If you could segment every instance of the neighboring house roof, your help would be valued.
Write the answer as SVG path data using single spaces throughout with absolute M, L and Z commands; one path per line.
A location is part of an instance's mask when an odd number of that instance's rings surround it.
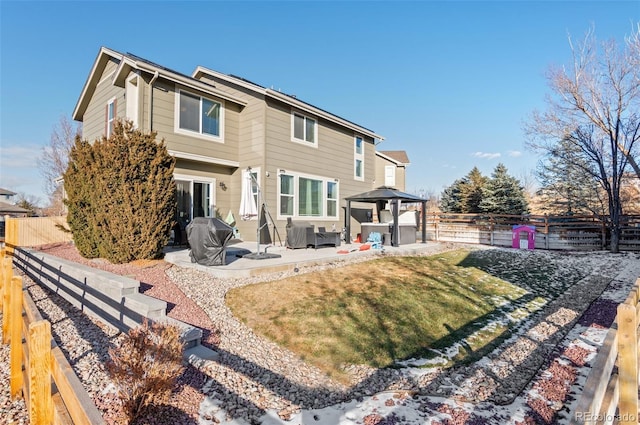
M 235 103 L 242 106 L 246 106 L 246 102 L 225 92 L 218 90 L 215 86 L 180 73 L 129 53 L 124 54 L 105 47 L 101 47 L 93 66 L 74 109 L 73 116 L 74 120 L 81 121 L 91 98 L 102 75 L 102 71 L 112 57 L 119 61 L 119 65 L 112 77 L 112 82 L 114 85 L 123 86 L 126 77 L 131 69 L 138 69 L 154 75 L 154 78 L 162 78 L 211 94 L 215 96 Z
M 11 196 L 16 195 L 16 193 L 6 189 L 0 188 L 0 195 L 5 196 Z
M 356 132 L 371 137 L 375 139 L 384 140 L 383 136 L 377 134 L 371 130 L 308 103 L 303 101 L 292 95 L 289 95 L 276 90 L 270 89 L 257 84 L 238 76 L 225 74 L 200 66 L 198 66 L 192 75 L 194 78 L 198 78 L 205 74 L 210 75 L 225 81 L 253 91 L 268 97 L 281 101 L 302 111 L 307 112 L 343 126 L 352 129 Z
M 392 162 L 396 163 L 396 165 L 410 165 L 410 161 L 406 152 L 402 150 L 398 150 L 394 151 L 376 151 L 376 154 Z
M 8 214 L 25 213 L 25 214 L 29 212 L 29 210 L 22 208 L 18 206 L 7 203 L 0 200 L 0 215 Z

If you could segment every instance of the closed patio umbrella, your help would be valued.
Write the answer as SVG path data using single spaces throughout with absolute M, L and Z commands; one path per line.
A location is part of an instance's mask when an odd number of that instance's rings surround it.
M 250 172 L 245 170 L 243 174 L 241 189 L 241 198 L 240 205 L 239 214 L 242 220 L 247 220 L 258 215 L 258 210 L 255 199 L 251 190 L 252 186 L 252 178 Z

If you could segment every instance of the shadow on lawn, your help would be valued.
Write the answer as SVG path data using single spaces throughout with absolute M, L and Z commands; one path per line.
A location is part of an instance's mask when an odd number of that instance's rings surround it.
M 492 384 L 480 400 L 501 404 L 510 404 L 517 397 L 548 359 L 568 332 L 580 318 L 582 313 L 609 283 L 606 278 L 595 276 L 582 282 L 587 287 L 594 290 L 586 294 L 582 285 L 575 285 L 576 280 L 563 287 L 563 294 L 556 290 L 550 291 L 542 285 L 527 286 L 529 291 L 509 304 L 479 317 L 456 329 L 446 322 L 447 336 L 431 342 L 431 346 L 448 346 L 475 333 L 479 327 L 478 323 L 487 323 L 527 303 L 536 297 L 544 295 L 548 303 L 518 326 L 527 326 L 517 338 L 511 339 L 491 356 L 501 360 L 501 353 L 520 343 L 523 352 L 509 366 L 495 371 L 476 363 L 461 362 L 444 371 L 433 381 L 426 383 L 391 368 L 380 368 L 352 387 L 342 391 L 302 386 L 284 376 L 230 352 L 222 351 L 219 362 L 257 383 L 296 406 L 305 409 L 316 409 L 379 392 L 391 388 L 412 390 L 424 395 L 453 396 L 456 384 L 464 386 L 466 380 L 480 373 Z M 384 315 L 376 315 L 374 320 L 368 320 L 348 310 L 346 316 L 359 329 L 361 338 L 344 335 L 344 326 L 337 322 L 333 324 L 332 330 L 338 337 L 347 338 L 353 350 L 367 353 L 373 342 L 393 360 L 398 356 L 397 337 Z M 474 350 L 469 346 L 465 347 L 475 360 L 486 355 L 510 337 L 517 328 L 513 328 L 484 346 Z M 570 314 L 572 318 L 559 324 L 556 315 L 568 305 L 576 305 L 576 299 L 581 309 Z M 395 318 L 407 323 L 417 320 L 418 311 L 404 311 L 397 305 Z M 362 304 L 375 311 L 380 310 L 379 299 L 363 293 L 360 300 Z M 240 417 L 250 421 L 263 411 L 259 409 L 235 410 L 233 417 Z M 541 339 L 534 333 L 524 331 L 539 325 L 552 331 Z M 429 338 L 417 331 L 401 334 L 401 338 Z M 222 397 L 224 403 L 236 403 L 236 394 L 227 394 Z M 222 384 L 214 383 L 218 399 L 225 390 Z M 421 357 L 427 347 L 403 357 Z M 477 267 L 475 261 L 461 262 L 462 266 Z M 470 380 L 466 382 L 473 390 L 477 384 Z
M 474 364 L 457 364 L 442 373 L 437 379 L 425 384 L 414 378 L 403 376 L 400 371 L 390 368 L 380 368 L 352 387 L 344 391 L 304 386 L 277 372 L 230 352 L 218 348 L 219 356 L 217 363 L 262 386 L 289 404 L 291 409 L 284 413 L 295 411 L 298 407 L 304 409 L 316 409 L 373 394 L 391 388 L 402 388 L 424 394 L 435 394 L 444 397 L 452 395 L 453 389 L 444 387 L 447 383 L 457 383 L 457 376 L 470 377 L 482 368 Z M 588 306 L 600 293 L 584 294 L 579 285 L 569 285 L 565 292 L 534 314 L 527 325 L 548 324 L 557 328 L 553 337 L 541 342 L 525 335 L 520 338 L 531 342 L 532 350 L 513 370 L 501 377 L 483 368 L 484 373 L 497 384 L 487 400 L 500 404 L 510 403 L 518 395 L 547 359 L 549 354 L 579 318 L 580 314 L 572 321 L 560 326 L 549 318 L 561 309 L 567 299 L 582 297 L 584 305 Z M 243 419 L 250 423 L 258 423 L 256 419 L 266 413 L 269 403 L 258 399 L 249 386 L 237 384 L 232 389 L 217 380 L 215 376 L 207 376 L 193 368 L 188 368 L 189 376 L 185 376 L 181 385 L 191 386 L 199 392 L 206 385 L 207 393 L 219 400 L 231 419 Z M 361 350 L 366 353 L 374 342 L 392 359 L 399 357 L 420 357 L 430 348 L 424 347 L 406 355 L 398 354 L 397 336 L 384 315 L 376 315 L 374 321 L 367 320 L 349 311 L 347 316 L 367 337 L 358 339 L 346 335 L 354 350 Z M 448 346 L 475 333 L 479 327 L 478 323 L 485 323 L 508 311 L 496 309 L 456 329 L 447 323 L 443 324 L 447 329 L 447 335 L 432 342 L 429 347 Z M 179 423 L 196 424 L 192 417 L 179 407 L 158 406 L 156 413 L 168 418 L 176 419 Z M 410 310 L 403 311 L 402 305 L 394 307 L 394 318 L 409 324 L 419 319 L 420 311 Z M 86 334 L 84 338 L 92 342 L 94 338 L 109 338 L 104 332 L 85 318 L 89 324 L 77 327 Z M 468 347 L 474 356 L 482 357 L 510 335 L 506 334 L 487 346 L 475 351 Z M 360 302 L 375 311 L 380 309 L 379 300 L 369 294 L 364 294 Z M 409 331 L 399 337 L 420 340 L 434 340 L 433 336 L 421 334 L 418 330 Z M 512 310 L 536 297 L 537 293 L 528 293 L 511 302 Z M 459 264 L 464 267 L 479 267 L 472 259 L 466 258 Z M 333 331 L 339 335 L 343 332 L 344 326 L 334 322 Z M 452 291 L 473 300 L 454 287 Z M 106 353 L 101 352 L 101 359 L 106 360 Z M 605 287 L 607 282 L 601 282 L 598 287 Z M 415 273 L 426 273 L 416 268 Z M 367 278 L 375 281 L 375 275 Z

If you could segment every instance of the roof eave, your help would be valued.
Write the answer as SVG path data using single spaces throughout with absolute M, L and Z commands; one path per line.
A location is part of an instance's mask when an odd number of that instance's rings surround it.
M 396 159 L 389 157 L 391 156 L 386 155 L 379 151 L 374 152 L 379 156 L 389 161 L 394 163 L 399 166 L 406 166 L 410 165 L 410 162 L 406 162 L 400 161 Z
M 295 107 L 300 110 L 308 112 L 345 127 L 352 129 L 358 133 L 383 141 L 384 137 L 375 133 L 370 130 L 353 123 L 301 101 L 280 92 L 257 85 L 241 79 L 206 68 L 199 65 L 192 74 L 192 78 L 199 79 L 203 74 L 207 74 L 222 80 L 253 91 L 259 94 L 273 98 Z
M 206 74 L 230 83 L 235 84 L 242 87 L 264 95 L 266 90 L 265 88 L 255 84 L 253 84 L 245 80 L 240 79 L 202 66 L 198 66 L 192 74 L 192 78 L 196 79 L 200 79 L 203 74 Z
M 169 72 L 144 64 L 137 64 L 139 69 L 152 73 L 158 71 L 160 77 L 164 78 L 188 87 L 202 91 L 223 99 L 237 104 L 243 107 L 247 105 L 247 102 L 229 94 L 217 89 L 213 86 L 203 82 L 188 80 L 180 75 Z
M 345 120 L 335 115 L 329 113 L 313 106 L 298 100 L 280 92 L 270 89 L 266 89 L 264 93 L 268 96 L 281 101 L 297 108 L 301 110 L 306 111 L 329 121 L 351 129 L 360 134 L 365 135 L 378 140 L 383 141 L 384 137 L 370 130 Z
M 123 54 L 120 53 L 105 47 L 101 47 L 97 55 L 85 84 L 74 109 L 72 116 L 74 120 L 82 122 L 83 118 L 85 112 L 92 94 L 98 81 L 94 81 L 101 76 L 98 72 L 98 70 L 104 67 L 109 56 L 110 57 L 122 60 Z
M 247 102 L 216 89 L 212 86 L 201 82 L 188 80 L 182 76 L 172 72 L 152 66 L 146 63 L 138 61 L 126 55 L 104 47 L 101 47 L 88 78 L 84 86 L 72 116 L 75 121 L 82 121 L 91 97 L 101 75 L 100 72 L 106 63 L 109 57 L 115 58 L 120 61 L 119 65 L 112 79 L 112 84 L 116 85 L 123 86 L 124 80 L 129 73 L 131 69 L 136 69 L 153 74 L 157 71 L 160 77 L 180 84 L 215 96 L 242 106 L 246 106 Z

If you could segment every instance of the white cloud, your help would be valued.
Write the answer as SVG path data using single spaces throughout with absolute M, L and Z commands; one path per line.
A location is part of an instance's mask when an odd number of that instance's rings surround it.
M 472 154 L 473 156 L 484 159 L 493 159 L 498 158 L 502 155 L 499 153 L 492 153 L 480 152 L 476 152 Z
M 40 154 L 41 146 L 35 145 L 27 145 L 17 146 L 0 146 L 0 163 L 3 169 L 6 168 L 37 168 L 37 159 Z
M 522 156 L 523 153 L 520 151 L 508 151 L 508 155 L 511 157 L 518 157 Z
M 24 144 L 20 145 L 14 144 L 7 146 L 0 146 L 0 187 L 20 193 L 22 192 L 45 200 L 42 177 L 38 168 L 37 160 L 41 152 L 42 147 L 37 144 Z

